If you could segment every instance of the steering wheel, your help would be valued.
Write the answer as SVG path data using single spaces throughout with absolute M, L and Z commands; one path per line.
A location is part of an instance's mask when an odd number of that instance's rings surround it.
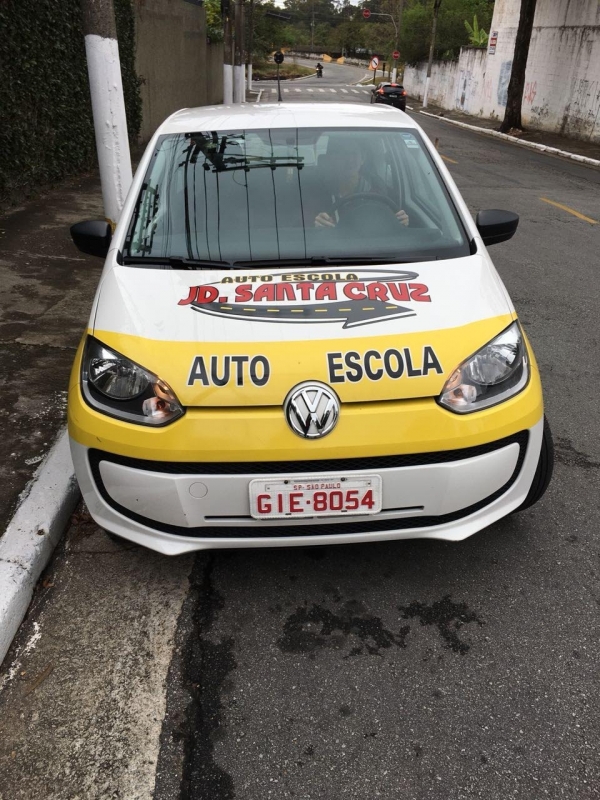
M 396 214 L 398 210 L 395 202 L 385 195 L 367 192 L 356 193 L 350 194 L 340 199 L 337 203 L 338 212 L 347 206 L 352 205 L 361 201 L 366 200 L 378 202 L 387 206 Z

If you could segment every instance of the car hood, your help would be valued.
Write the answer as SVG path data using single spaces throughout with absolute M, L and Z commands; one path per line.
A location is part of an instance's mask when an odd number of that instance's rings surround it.
M 105 272 L 98 293 L 89 329 L 98 339 L 167 381 L 185 406 L 280 405 L 290 390 L 302 381 L 315 380 L 329 384 L 344 402 L 384 401 L 436 396 L 456 366 L 507 326 L 516 317 L 503 285 L 486 254 L 420 264 L 275 270 L 255 269 L 218 271 L 155 269 L 116 265 Z

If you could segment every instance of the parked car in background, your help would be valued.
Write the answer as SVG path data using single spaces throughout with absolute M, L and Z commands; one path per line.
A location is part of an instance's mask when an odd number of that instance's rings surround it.
M 401 84 L 380 82 L 372 91 L 371 103 L 383 103 L 405 111 L 407 93 Z

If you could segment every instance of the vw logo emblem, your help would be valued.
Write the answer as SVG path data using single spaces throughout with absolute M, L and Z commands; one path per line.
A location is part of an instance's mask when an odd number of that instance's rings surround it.
M 323 437 L 332 431 L 336 424 L 339 416 L 340 406 L 338 397 L 327 385 L 316 382 L 306 382 L 298 385 L 291 390 L 284 402 L 284 410 L 287 422 L 295 433 L 303 438 L 312 439 Z

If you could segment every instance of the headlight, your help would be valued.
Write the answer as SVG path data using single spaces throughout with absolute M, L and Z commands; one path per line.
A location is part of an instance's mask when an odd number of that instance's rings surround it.
M 438 400 L 441 405 L 454 412 L 462 414 L 480 410 L 502 402 L 517 394 L 526 386 L 529 376 L 529 368 L 526 349 L 519 325 L 516 321 L 498 336 L 461 364 L 448 379 Z
M 184 410 L 174 393 L 168 385 L 154 374 L 115 351 L 109 348 L 93 337 L 88 336 L 84 352 L 81 375 L 83 395 L 90 406 L 103 413 L 126 421 L 144 425 L 157 426 L 168 424 L 184 414 Z

